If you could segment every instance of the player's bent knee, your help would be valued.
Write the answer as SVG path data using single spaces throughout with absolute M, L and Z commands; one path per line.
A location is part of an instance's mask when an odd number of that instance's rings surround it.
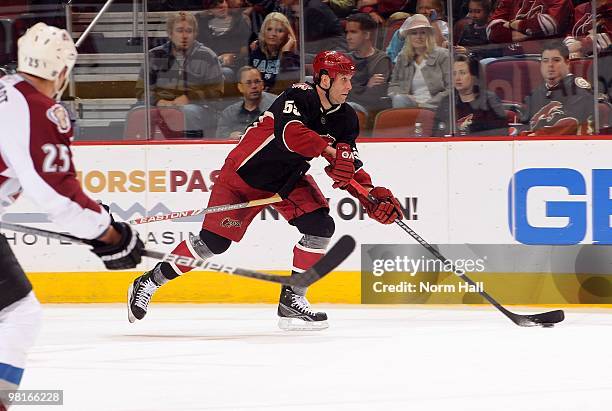
M 305 214 L 290 221 L 289 223 L 297 228 L 303 234 L 312 235 L 322 237 L 331 238 L 335 231 L 335 223 L 333 219 L 329 214 L 329 210 L 326 208 L 321 208 L 312 212 Z
M 200 238 L 206 245 L 212 253 L 217 254 L 221 254 L 225 252 L 229 248 L 231 244 L 231 240 L 210 231 L 205 229 L 202 229 L 199 234 Z

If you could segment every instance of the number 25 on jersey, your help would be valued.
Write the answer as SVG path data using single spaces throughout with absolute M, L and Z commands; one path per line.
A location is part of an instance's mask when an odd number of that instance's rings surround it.
M 42 171 L 47 173 L 60 172 L 67 172 L 70 168 L 70 150 L 65 144 L 56 144 L 46 143 L 41 148 L 44 153 L 45 151 L 45 158 L 43 162 Z

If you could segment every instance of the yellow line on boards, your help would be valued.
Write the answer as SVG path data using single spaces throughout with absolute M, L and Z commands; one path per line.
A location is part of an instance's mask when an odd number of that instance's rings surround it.
M 526 306 L 584 308 L 612 308 L 612 297 L 593 297 L 574 276 L 555 276 L 561 279 L 556 285 L 550 275 L 532 274 L 514 275 L 501 275 L 497 278 L 489 277 L 485 283 L 484 289 L 506 306 Z M 173 303 L 277 303 L 281 285 L 214 272 L 193 271 L 168 283 L 154 295 L 153 301 Z M 36 272 L 28 274 L 38 298 L 44 303 L 125 303 L 127 287 L 141 272 L 104 272 Z M 308 297 L 311 302 L 319 303 L 361 304 L 362 295 L 361 273 L 357 271 L 338 271 L 330 274 L 310 288 Z M 408 294 L 390 293 L 375 295 L 366 288 L 364 296 L 366 302 L 375 304 L 369 306 L 397 304 L 413 304 L 425 306 L 461 304 L 479 306 L 489 305 L 476 293 L 418 293 Z M 435 282 L 442 285 L 460 280 L 450 274 L 441 276 Z M 270 273 L 284 274 L 288 272 L 266 271 Z M 364 287 L 372 286 L 365 282 Z
M 153 298 L 154 302 L 215 303 L 278 303 L 280 285 L 213 272 L 197 272 L 193 271 L 172 281 L 160 288 Z M 142 272 L 87 272 L 65 273 L 44 272 L 28 273 L 28 277 L 32 283 L 38 299 L 44 303 L 102 303 L 125 302 L 128 285 Z M 311 287 L 308 296 L 312 302 L 359 304 L 360 300 L 360 272 L 334 272 Z M 278 274 L 288 274 L 281 272 L 274 272 Z

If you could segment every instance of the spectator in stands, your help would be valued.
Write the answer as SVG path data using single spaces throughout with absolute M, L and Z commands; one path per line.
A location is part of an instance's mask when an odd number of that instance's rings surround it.
M 356 71 L 351 80 L 352 89 L 349 95 L 349 102 L 355 109 L 363 112 L 367 115 L 388 107 L 387 89 L 392 67 L 389 57 L 383 52 L 373 46 L 377 26 L 370 14 L 358 13 L 349 16 L 346 20 L 346 36 L 351 56 L 355 62 Z
M 508 125 L 505 111 L 499 98 L 492 92 L 480 88 L 479 79 L 480 65 L 477 59 L 463 54 L 457 54 L 453 66 L 453 84 L 455 88 L 455 108 L 456 128 L 455 135 L 464 136 L 483 136 L 508 135 Z M 443 99 L 436 112 L 433 131 L 435 136 L 445 136 L 451 134 L 450 120 L 449 99 Z
M 569 71 L 569 50 L 561 40 L 554 40 L 546 43 L 543 47 L 541 58 L 541 72 L 545 83 L 525 99 L 526 112 L 520 121 L 527 125 L 527 129 L 522 130 L 521 134 L 530 136 L 547 135 L 587 135 L 593 133 L 594 98 L 589 82 L 583 78 L 575 76 Z
M 296 31 L 299 24 L 299 14 L 300 2 L 303 2 L 304 14 L 304 30 L 305 64 L 312 63 L 313 57 L 322 50 L 329 50 L 347 52 L 348 48 L 346 42 L 344 31 L 340 20 L 334 13 L 328 4 L 320 0 L 281 0 L 281 5 L 285 7 L 290 16 L 293 26 Z
M 444 48 L 448 47 L 449 30 L 447 22 L 445 20 L 445 12 L 442 0 L 418 0 L 416 10 L 417 14 L 421 14 L 427 17 L 431 23 L 437 45 Z
M 441 0 L 418 0 L 416 8 L 418 10 L 417 13 L 425 15 L 430 20 L 434 33 L 434 37 L 437 45 L 446 48 L 448 44 L 448 25 L 445 21 L 441 20 L 444 10 Z M 397 62 L 397 57 L 404 46 L 405 40 L 407 35 L 408 19 L 406 19 L 400 29 L 395 32 L 386 50 L 387 55 L 389 56 L 394 64 Z
M 344 18 L 355 11 L 356 7 L 356 0 L 327 0 L 326 2 L 334 13 L 338 18 Z
M 457 21 L 462 19 L 468 16 L 469 12 L 469 0 L 453 0 L 452 5 L 454 22 L 456 23 Z
M 267 15 L 273 12 L 283 12 L 282 6 L 278 0 L 245 0 L 246 5 L 247 7 L 244 12 L 246 14 L 250 21 L 251 30 L 250 43 L 257 40 L 259 34 L 264 20 Z
M 429 20 L 421 14 L 415 14 L 408 19 L 407 32 L 407 39 L 394 67 L 387 94 L 392 98 L 392 107 L 413 107 L 436 108 L 443 99 L 448 97 L 449 90 L 450 64 L 450 59 L 448 50 L 435 45 L 434 33 Z
M 457 44 L 454 51 L 459 54 L 466 54 L 472 51 L 471 48 L 485 45 L 489 43 L 486 32 L 487 24 L 488 24 L 491 12 L 491 0 L 470 0 L 468 4 L 469 10 L 469 17 L 471 21 L 463 27 L 463 29 L 456 40 Z
M 250 34 L 250 22 L 240 9 L 234 8 L 230 10 L 227 0 L 203 0 L 203 6 L 205 11 L 198 16 L 198 23 L 199 31 L 197 39 L 216 53 L 222 66 L 224 77 L 226 82 L 233 82 L 237 69 L 246 63 L 248 54 L 247 52 Z
M 592 56 L 595 48 L 597 50 L 598 58 L 598 66 L 599 88 L 600 96 L 607 96 L 608 100 L 612 100 L 612 2 L 604 0 L 597 0 L 596 7 L 595 33 L 593 30 L 593 19 L 591 3 L 585 3 L 580 5 L 575 8 L 574 24 L 570 35 L 564 40 L 570 52 L 570 58 L 580 58 Z
M 573 16 L 573 6 L 571 0 L 499 0 L 487 29 L 487 35 L 490 41 L 496 43 L 508 43 L 523 42 L 528 40 L 555 37 L 563 37 L 570 28 Z M 540 44 L 536 43 L 535 47 L 540 51 Z
M 596 27 L 596 33 L 593 32 L 593 17 L 591 3 L 585 3 L 575 7 L 574 24 L 571 33 L 566 37 L 565 42 L 570 52 L 570 58 L 578 58 L 593 55 L 594 45 L 599 53 L 609 51 L 612 46 L 612 4 L 606 0 L 597 0 Z
M 149 76 L 150 104 L 159 107 L 170 106 L 179 107 L 185 116 L 186 126 L 186 136 L 195 138 L 202 137 L 205 131 L 213 128 L 214 117 L 208 110 L 206 104 L 207 100 L 221 97 L 224 85 L 221 69 L 218 59 L 214 52 L 195 40 L 198 29 L 197 21 L 193 14 L 185 12 L 178 12 L 170 16 L 167 23 L 168 42 L 149 51 Z M 140 100 L 144 100 L 144 67 L 142 67 L 136 86 L 136 97 Z
M 256 68 L 262 73 L 264 82 L 264 90 L 269 91 L 276 89 L 280 90 L 285 88 L 286 84 L 276 84 L 278 80 L 297 80 L 299 76 L 299 68 L 300 64 L 299 57 L 297 53 L 297 41 L 293 30 L 287 18 L 283 14 L 276 12 L 272 12 L 266 16 L 262 25 L 258 40 L 251 45 L 249 60 L 249 65 Z
M 222 139 L 239 139 L 247 127 L 257 119 L 274 101 L 277 96 L 263 91 L 264 85 L 261 74 L 256 68 L 249 66 L 244 66 L 238 70 L 239 83 L 237 84 L 238 90 L 243 94 L 243 100 L 229 106 L 222 112 L 218 125 L 217 132 L 217 138 Z
M 402 10 L 404 6 L 407 2 L 404 0 L 357 0 L 356 5 L 359 12 L 369 14 L 376 23 L 382 25 L 389 16 L 394 13 Z
M 389 43 L 385 51 L 387 55 L 391 60 L 394 65 L 397 61 L 397 58 L 401 51 L 404 45 L 407 34 L 407 29 L 408 23 L 407 19 L 411 15 L 407 14 L 405 19 L 400 28 L 396 30 L 393 34 Z

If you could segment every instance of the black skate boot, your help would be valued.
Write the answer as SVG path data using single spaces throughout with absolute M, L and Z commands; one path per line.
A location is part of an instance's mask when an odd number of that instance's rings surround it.
M 319 330 L 328 328 L 327 315 L 323 312 L 316 312 L 312 311 L 309 303 L 306 297 L 294 293 L 290 286 L 282 286 L 278 309 L 278 316 L 280 317 L 278 325 L 282 330 L 292 331 L 295 330 Z
M 141 276 L 135 279 L 128 289 L 128 319 L 130 323 L 134 323 L 137 320 L 142 320 L 147 312 L 148 305 L 152 296 L 160 286 L 153 279 L 153 270 L 146 272 Z

